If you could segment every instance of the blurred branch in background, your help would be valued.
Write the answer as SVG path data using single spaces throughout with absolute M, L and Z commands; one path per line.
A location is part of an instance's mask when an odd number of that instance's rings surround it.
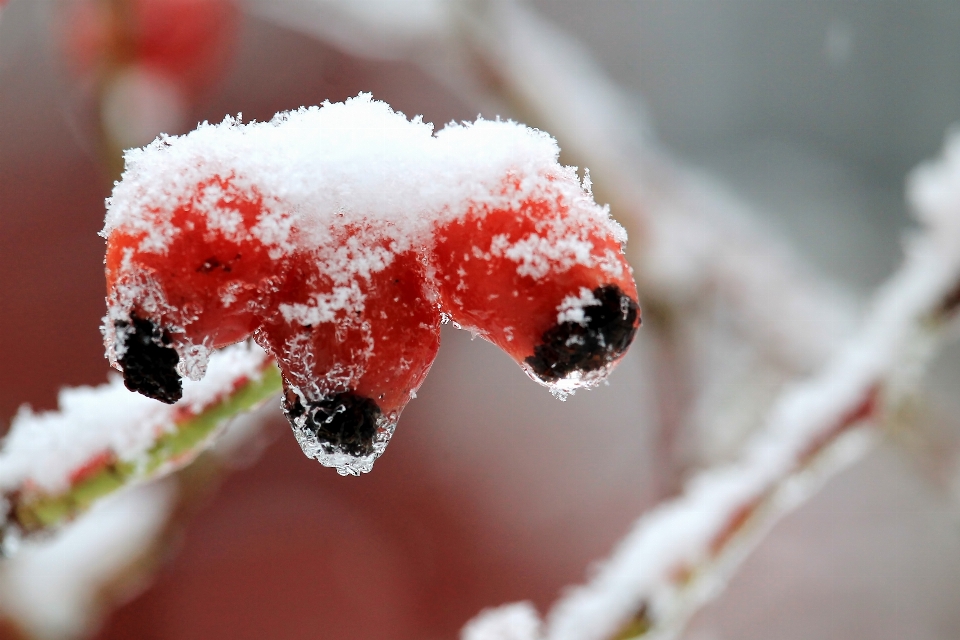
M 857 461 L 878 438 L 876 426 L 902 428 L 918 398 L 920 376 L 953 322 L 960 271 L 960 147 L 948 141 L 944 160 L 916 175 L 911 201 L 923 228 L 910 239 L 904 265 L 875 296 L 863 318 L 855 295 L 816 274 L 757 219 L 762 217 L 716 180 L 677 161 L 658 144 L 642 107 L 609 78 L 587 49 L 523 3 L 478 0 L 397 2 L 382 0 L 248 0 L 247 10 L 360 57 L 412 61 L 477 110 L 509 116 L 549 132 L 559 140 L 566 163 L 589 169 L 596 196 L 630 232 L 629 254 L 636 273 L 649 331 L 655 332 L 657 416 L 636 416 L 635 429 L 657 430 L 654 479 L 659 506 L 643 516 L 587 583 L 566 593 L 542 620 L 531 606 L 520 603 L 482 613 L 463 630 L 465 640 L 600 639 L 678 636 L 696 609 L 718 594 L 748 554 L 779 519 L 814 495 L 828 478 Z M 68 56 L 93 112 L 100 149 L 115 175 L 121 148 L 145 143 L 159 131 L 182 127 L 184 101 L 196 100 L 221 71 L 234 35 L 234 7 L 223 0 L 187 1 L 81 0 L 62 4 Z M 82 636 L 96 615 L 91 593 L 103 593 L 103 608 L 118 598 L 123 576 L 173 530 L 163 523 L 175 507 L 167 484 L 136 488 L 143 517 L 128 529 L 119 524 L 136 494 L 124 492 L 97 507 L 50 541 L 27 542 L 21 554 L 0 568 L 0 595 L 0 610 L 26 633 L 51 638 Z M 130 20 L 131 10 L 182 12 L 173 22 L 192 27 L 180 32 L 140 30 Z M 93 502 L 61 488 L 57 500 L 70 506 L 36 528 L 57 524 Z M 102 471 L 124 457 L 99 458 L 93 449 L 59 471 L 64 478 L 98 460 Z M 36 488 L 21 479 L 4 486 L 14 515 Z M 186 464 L 208 441 L 195 438 L 187 455 L 163 453 L 164 470 Z M 70 561 L 78 568 L 55 579 L 37 568 Z M 109 563 L 85 565 L 100 544 L 116 549 Z M 114 529 L 117 538 L 84 535 L 100 526 Z M 148 441 L 126 460 L 136 460 L 154 444 Z M 41 593 L 58 615 L 37 607 Z M 110 486 L 110 490 L 144 474 L 132 473 Z M 0 455 L 11 455 L 12 434 Z M 172 24 L 151 17 L 149 25 Z

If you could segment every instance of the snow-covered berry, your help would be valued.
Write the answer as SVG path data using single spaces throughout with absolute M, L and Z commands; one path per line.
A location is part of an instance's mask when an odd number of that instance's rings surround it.
M 582 186 L 574 170 L 558 165 L 556 143 L 550 136 L 514 123 L 484 121 L 447 127 L 434 135 L 431 126 L 362 95 L 350 101 L 281 114 L 268 123 L 243 124 L 230 118 L 215 126 L 205 124 L 186 136 L 162 139 L 126 155 L 127 169 L 110 199 L 104 233 L 107 240 L 108 313 L 104 327 L 108 357 L 123 372 L 128 387 L 167 403 L 179 398 L 179 375 L 200 378 L 210 351 L 252 337 L 277 358 L 284 380 L 283 408 L 305 453 L 347 474 L 367 471 L 389 441 L 400 413 L 422 383 L 438 351 L 440 322 L 445 317 L 482 335 L 509 353 L 531 376 L 561 394 L 601 381 L 625 352 L 640 322 L 636 288 L 621 249 L 625 234 Z
M 563 393 L 602 380 L 628 348 L 640 323 L 636 286 L 621 249 L 622 234 L 581 190 L 575 176 L 560 173 L 545 180 L 539 192 L 520 198 L 514 208 L 474 207 L 463 216 L 439 226 L 432 255 L 443 309 L 453 321 L 478 333 L 510 354 L 533 378 Z M 509 191 L 520 190 L 519 176 L 512 176 L 502 188 Z

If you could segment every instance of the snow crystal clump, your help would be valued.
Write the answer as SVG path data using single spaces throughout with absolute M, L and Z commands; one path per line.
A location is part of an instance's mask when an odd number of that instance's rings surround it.
M 595 297 L 592 291 L 582 286 L 579 296 L 568 296 L 562 301 L 557 318 L 557 323 L 571 322 L 586 326 L 587 322 L 586 316 L 584 312 L 584 307 L 591 306 L 595 306 L 601 304 L 599 300 Z

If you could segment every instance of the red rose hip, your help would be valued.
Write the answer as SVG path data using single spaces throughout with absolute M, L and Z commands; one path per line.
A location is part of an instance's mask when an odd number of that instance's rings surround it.
M 636 287 L 620 247 L 626 236 L 581 184 L 574 170 L 558 165 L 556 143 L 546 135 L 513 123 L 481 121 L 471 125 L 452 125 L 435 135 L 430 126 L 362 96 L 347 102 L 280 114 L 270 123 L 203 125 L 187 136 L 159 139 L 144 149 L 127 152 L 127 170 L 110 199 L 106 224 L 108 308 L 104 331 L 108 354 L 130 389 L 168 403 L 181 397 L 181 376 L 201 378 L 209 351 L 251 337 L 277 358 L 284 384 L 282 407 L 305 454 L 343 473 L 367 472 L 389 441 L 401 412 L 422 383 L 439 349 L 439 327 L 444 316 L 502 347 L 532 377 L 560 396 L 603 380 L 626 351 L 641 322 Z
M 561 394 L 600 381 L 625 352 L 641 323 L 636 288 L 621 248 L 618 230 L 601 211 L 575 211 L 585 206 L 582 197 L 569 197 L 579 192 L 579 183 L 564 191 L 558 188 L 558 181 L 573 179 L 567 175 L 546 179 L 544 189 L 535 196 L 522 197 L 514 209 L 475 210 L 437 229 L 434 257 L 442 307 L 453 321 L 482 335 L 512 356 L 530 376 Z M 506 180 L 505 190 L 518 189 L 519 177 Z
M 388 442 L 400 413 L 422 383 L 439 349 L 440 315 L 436 305 L 427 301 L 422 263 L 413 251 L 394 254 L 384 251 L 380 257 L 388 262 L 380 271 L 348 278 L 330 276 L 332 270 L 321 257 L 309 254 L 292 268 L 275 298 L 278 303 L 257 332 L 257 340 L 278 359 L 284 378 L 283 408 L 305 453 L 330 466 L 340 467 L 353 459 L 359 470 L 366 471 Z M 376 247 L 379 243 L 374 240 L 368 246 Z

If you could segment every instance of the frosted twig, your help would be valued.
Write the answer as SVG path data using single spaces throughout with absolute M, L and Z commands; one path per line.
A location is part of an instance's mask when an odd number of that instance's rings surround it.
M 712 323 L 710 300 L 729 311 L 733 332 L 763 370 L 766 381 L 777 381 L 812 372 L 822 365 L 853 327 L 856 308 L 853 299 L 809 273 L 783 244 L 752 222 L 759 217 L 720 185 L 676 163 L 656 147 L 640 107 L 628 100 L 582 46 L 518 2 L 489 2 L 464 5 L 473 9 L 461 14 L 476 73 L 526 121 L 556 133 L 568 161 L 590 168 L 595 194 L 631 232 L 628 246 L 644 305 L 660 353 L 673 361 L 666 370 L 691 375 L 697 354 L 677 346 L 690 341 L 690 331 Z M 692 456 L 682 429 L 695 425 L 705 434 L 718 433 L 722 425 L 727 447 L 710 447 L 707 438 L 698 443 L 700 463 L 713 464 L 736 448 L 750 431 L 758 427 L 772 397 L 751 384 L 727 391 L 721 396 L 740 395 L 734 424 L 710 402 L 717 395 L 692 397 L 693 379 L 667 375 L 657 376 L 659 407 L 658 440 L 665 448 L 658 453 L 660 497 L 673 495 Z M 681 405 L 669 401 L 678 396 L 689 400 Z
M 99 499 L 128 484 L 164 475 L 191 462 L 211 441 L 218 428 L 237 413 L 251 408 L 281 391 L 280 373 L 265 352 L 253 344 L 240 344 L 214 354 L 204 380 L 185 383 L 183 400 L 174 405 L 166 405 L 126 390 L 118 377 L 96 388 L 65 389 L 61 392 L 58 411 L 36 414 L 25 408 L 16 416 L 0 450 L 0 521 L 5 553 L 10 553 L 19 534 L 35 534 L 53 528 L 77 516 Z
M 611 82 L 595 90 L 604 77 L 581 48 L 514 4 L 499 4 L 500 16 L 495 33 L 481 33 L 479 51 L 504 88 L 532 112 L 600 176 L 615 178 L 596 187 L 599 194 L 619 193 L 621 202 L 634 205 L 615 209 L 632 233 L 641 284 L 669 307 L 682 309 L 709 287 L 732 300 L 747 333 L 767 346 L 768 354 L 794 372 L 810 371 L 835 351 L 853 315 L 849 304 L 839 304 L 836 294 L 797 273 L 779 250 L 740 223 L 730 228 L 730 215 L 740 207 L 720 190 L 683 171 L 625 134 L 623 101 Z M 642 520 L 592 584 L 561 602 L 548 620 L 547 638 L 607 638 L 634 619 L 633 633 L 678 631 L 679 624 L 712 589 L 707 588 L 747 550 L 747 531 L 755 542 L 791 503 L 785 499 L 805 476 L 821 475 L 849 460 L 834 457 L 831 464 L 813 464 L 819 451 L 830 461 L 840 434 L 877 409 L 876 399 L 889 400 L 889 389 L 880 385 L 893 370 L 869 372 L 868 362 L 855 363 L 856 355 L 845 355 L 806 386 L 786 394 L 762 434 L 757 437 L 740 464 L 699 477 L 681 499 L 665 505 Z M 862 334 L 859 340 L 868 346 L 872 337 L 878 349 L 907 349 L 906 338 L 898 345 L 894 335 L 882 335 L 886 316 L 900 314 L 901 329 L 907 333 L 937 302 L 951 282 L 947 279 L 914 309 L 892 309 L 925 273 L 924 259 L 914 257 L 899 277 L 908 281 L 898 285 L 895 280 L 879 300 L 871 334 Z M 837 382 L 858 372 L 861 378 L 830 411 L 807 424 L 806 437 L 781 442 L 779 414 L 819 384 L 825 396 L 838 391 Z M 687 520 L 695 526 L 672 532 L 694 542 L 684 553 L 659 553 L 658 545 L 671 542 L 670 528 Z M 761 480 L 767 446 L 791 463 Z M 733 493 L 754 472 L 753 490 L 723 501 L 724 480 Z
M 613 637 L 674 637 L 694 610 L 715 593 L 748 550 L 779 517 L 811 494 L 818 480 L 856 460 L 864 449 L 866 433 L 856 428 L 867 420 L 890 420 L 906 393 L 913 388 L 939 334 L 960 304 L 960 135 L 947 141 L 944 160 L 917 170 L 911 181 L 910 195 L 914 210 L 925 228 L 908 241 L 904 266 L 880 289 L 865 324 L 818 374 L 784 391 L 762 430 L 753 437 L 737 463 L 705 472 L 692 479 L 683 494 L 642 517 L 587 584 L 570 591 L 547 616 L 544 640 L 601 640 Z

